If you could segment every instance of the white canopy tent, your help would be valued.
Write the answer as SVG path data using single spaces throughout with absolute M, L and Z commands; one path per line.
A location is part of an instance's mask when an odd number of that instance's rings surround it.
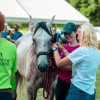
M 29 14 L 33 19 L 33 20 L 38 22 L 39 21 L 47 21 L 52 18 L 52 16 L 56 15 L 55 16 L 55 20 L 54 23 L 59 24 L 64 24 L 68 22 L 72 22 L 71 21 L 77 24 L 83 24 L 84 22 L 88 22 L 89 20 L 73 7 L 68 3 L 64 0 L 0 0 L 1 1 L 0 6 L 0 11 L 4 13 L 6 17 L 6 19 L 9 23 L 10 21 L 13 22 L 29 22 L 30 18 L 29 19 Z

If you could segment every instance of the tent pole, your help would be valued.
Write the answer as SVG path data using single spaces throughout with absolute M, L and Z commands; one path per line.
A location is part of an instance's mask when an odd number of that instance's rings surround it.
M 30 20 L 29 24 L 30 26 L 33 20 L 32 16 L 30 15 L 28 11 L 24 8 L 18 0 L 16 0 L 16 1 L 21 8 L 29 15 Z

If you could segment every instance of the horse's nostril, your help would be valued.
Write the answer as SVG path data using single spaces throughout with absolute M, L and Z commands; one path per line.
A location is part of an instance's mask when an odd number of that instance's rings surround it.
M 49 65 L 43 66 L 38 65 L 38 69 L 42 72 L 45 72 L 47 70 L 48 66 Z

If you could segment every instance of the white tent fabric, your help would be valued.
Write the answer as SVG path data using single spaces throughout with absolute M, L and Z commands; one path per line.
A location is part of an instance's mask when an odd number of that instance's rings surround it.
M 27 21 L 28 23 L 29 19 L 29 16 L 27 14 L 20 6 L 16 1 L 17 0 L 0 0 L 0 12 L 1 12 L 5 15 L 7 23 L 8 22 L 22 22 Z
M 33 19 L 38 21 L 42 20 L 46 20 L 50 19 L 53 15 L 55 15 L 55 19 L 54 23 L 57 23 L 64 24 L 71 21 L 78 24 L 83 24 L 84 22 L 88 22 L 89 20 L 78 11 L 68 3 L 64 0 L 41 0 L 43 1 L 39 0 L 18 0 L 22 6 L 26 9 L 33 18 Z
M 55 16 L 55 20 L 54 23 L 59 24 L 64 24 L 68 22 L 72 22 L 71 21 L 77 24 L 83 24 L 84 22 L 88 22 L 89 20 L 73 7 L 68 3 L 64 0 L 0 0 L 1 1 L 0 6 L 0 11 L 4 13 L 6 17 L 7 21 L 15 22 L 13 21 L 22 22 L 29 22 L 29 18 L 28 14 L 32 16 L 33 20 L 38 22 L 39 21 L 47 21 L 52 18 L 52 16 L 56 15 Z M 21 5 L 21 6 L 16 2 L 18 1 Z M 24 11 L 26 10 L 27 12 Z

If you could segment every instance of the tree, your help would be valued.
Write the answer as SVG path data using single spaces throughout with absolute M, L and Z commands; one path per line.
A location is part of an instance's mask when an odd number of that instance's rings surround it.
M 100 0 L 65 0 L 67 1 L 78 10 L 84 15 L 88 18 L 90 19 L 91 23 L 95 26 L 100 26 Z

